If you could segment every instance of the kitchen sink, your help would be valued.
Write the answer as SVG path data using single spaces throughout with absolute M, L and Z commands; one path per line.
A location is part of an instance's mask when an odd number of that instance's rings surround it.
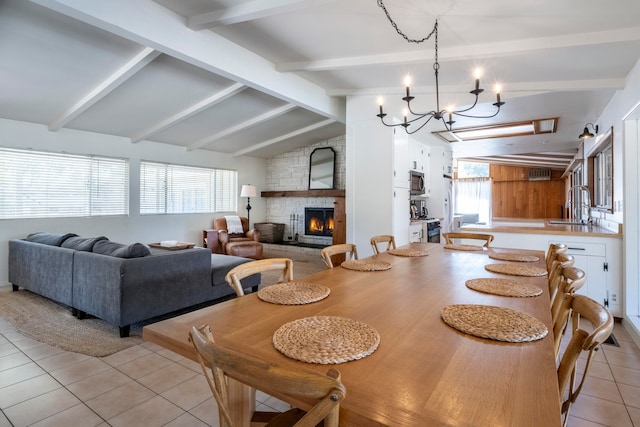
M 589 225 L 589 224 L 574 220 L 547 220 L 548 224 L 555 225 L 584 225 L 582 226 Z

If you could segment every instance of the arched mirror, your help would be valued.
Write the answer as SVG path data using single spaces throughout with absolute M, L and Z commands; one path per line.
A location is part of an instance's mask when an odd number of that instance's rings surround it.
M 335 156 L 335 151 L 330 147 L 325 147 L 323 148 L 317 148 L 311 153 L 310 158 L 309 189 L 334 189 Z

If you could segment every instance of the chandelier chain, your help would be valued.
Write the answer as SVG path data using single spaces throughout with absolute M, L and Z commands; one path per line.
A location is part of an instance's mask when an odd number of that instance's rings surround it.
M 383 0 L 377 0 L 377 3 L 380 8 L 382 8 L 387 18 L 391 24 L 398 34 L 404 38 L 407 42 L 412 43 L 421 43 L 425 41 L 430 39 L 430 38 L 435 32 L 436 36 L 436 53 L 437 51 L 437 26 L 438 24 L 436 20 L 433 30 L 425 37 L 421 39 L 412 39 L 408 36 L 402 31 L 400 29 L 394 20 L 393 20 L 383 2 Z

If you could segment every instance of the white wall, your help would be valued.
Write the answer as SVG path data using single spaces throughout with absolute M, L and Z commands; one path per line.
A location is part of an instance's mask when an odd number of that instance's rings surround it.
M 371 254 L 369 240 L 371 236 L 379 234 L 393 234 L 393 129 L 383 126 L 377 116 L 378 110 L 376 96 L 352 96 L 347 98 L 347 147 L 346 154 L 347 187 L 346 198 L 347 224 L 347 241 L 357 245 L 359 256 L 363 257 Z M 442 172 L 443 160 L 443 151 L 450 150 L 450 146 L 433 135 L 425 129 L 411 137 L 429 146 L 431 151 L 430 169 L 429 173 L 432 192 L 430 197 L 426 199 L 430 217 L 440 217 L 444 216 L 444 205 L 445 185 Z M 385 105 L 385 111 L 402 111 L 402 104 L 392 105 L 393 101 L 389 99 Z M 405 212 L 408 217 L 409 213 L 408 205 Z M 396 128 L 399 133 L 405 130 Z
M 346 168 L 346 198 L 347 242 L 356 244 L 359 257 L 371 255 L 370 238 L 375 235 L 393 233 L 393 133 L 391 129 L 383 126 L 375 115 L 377 109 L 374 97 L 348 97 L 347 102 Z
M 144 141 L 133 144 L 128 138 L 64 129 L 54 132 L 47 131 L 46 126 L 23 122 L 0 119 L 0 147 L 21 148 L 78 154 L 92 154 L 128 158 L 130 162 L 130 215 L 115 217 L 0 220 L 0 284 L 8 284 L 8 240 L 18 238 L 24 238 L 30 233 L 38 231 L 61 233 L 73 232 L 83 236 L 105 236 L 114 241 L 125 243 L 141 242 L 150 243 L 168 239 L 174 239 L 201 244 L 202 229 L 211 227 L 213 218 L 224 215 L 218 214 L 139 215 L 139 160 L 147 160 L 205 167 L 213 167 L 238 170 L 239 185 L 250 183 L 256 185 L 261 192 L 265 173 L 265 160 L 246 156 L 236 157 L 226 154 L 202 150 L 188 151 L 182 147 Z M 263 198 L 251 199 L 251 222 L 265 221 L 265 206 Z M 246 199 L 238 199 L 238 214 L 245 215 Z
M 640 345 L 640 315 L 638 298 L 640 285 L 640 280 L 638 272 L 638 263 L 640 248 L 638 237 L 638 233 L 640 221 L 639 214 L 638 170 L 640 161 L 637 146 L 638 142 L 637 125 L 625 127 L 623 119 L 632 112 L 640 102 L 640 61 L 638 61 L 627 77 L 625 89 L 616 92 L 596 122 L 600 129 L 600 133 L 604 133 L 609 127 L 613 126 L 614 162 L 614 201 L 621 205 L 622 210 L 608 215 L 607 218 L 623 224 L 623 266 L 624 274 L 623 282 L 625 311 L 624 315 L 625 324 L 635 337 L 636 342 Z M 595 142 L 589 140 L 585 146 L 585 156 L 589 154 Z M 625 133 L 635 133 L 635 135 L 627 135 Z

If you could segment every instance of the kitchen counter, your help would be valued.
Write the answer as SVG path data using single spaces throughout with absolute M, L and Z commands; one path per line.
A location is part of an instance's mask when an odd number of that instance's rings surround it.
M 492 222 L 487 224 L 467 224 L 461 227 L 462 231 L 477 232 L 498 232 L 528 234 L 544 234 L 563 235 L 613 237 L 622 237 L 622 225 L 608 221 L 604 221 L 601 225 L 579 225 L 557 224 L 550 224 L 549 221 L 557 221 L 557 219 L 520 219 L 494 218 Z

